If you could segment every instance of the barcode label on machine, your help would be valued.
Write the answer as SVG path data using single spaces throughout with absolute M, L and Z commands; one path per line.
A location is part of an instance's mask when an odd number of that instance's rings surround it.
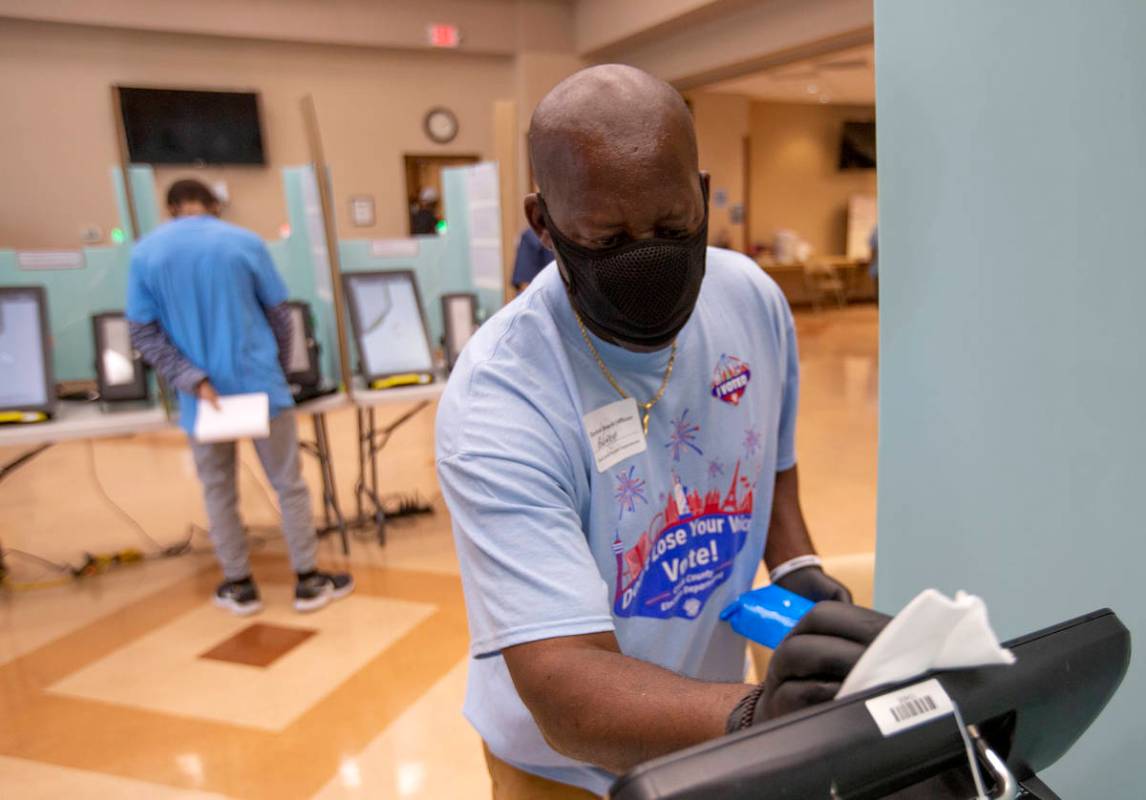
M 953 712 L 952 702 L 938 680 L 932 679 L 866 701 L 865 705 L 884 736 L 890 736 Z
M 936 710 L 936 704 L 930 695 L 925 695 L 919 698 L 911 698 L 906 700 L 901 704 L 889 710 L 896 722 L 901 722 L 928 712 Z

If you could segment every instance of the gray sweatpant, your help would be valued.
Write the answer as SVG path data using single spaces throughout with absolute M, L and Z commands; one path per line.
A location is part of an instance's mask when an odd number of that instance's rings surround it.
M 301 474 L 296 420 L 292 414 L 283 413 L 270 421 L 269 438 L 252 440 L 265 474 L 278 496 L 284 536 L 294 570 L 300 574 L 314 569 L 317 543 L 308 488 Z M 236 442 L 199 443 L 192 440 L 191 447 L 204 494 L 212 541 L 226 580 L 237 580 L 250 575 L 248 544 L 238 512 Z

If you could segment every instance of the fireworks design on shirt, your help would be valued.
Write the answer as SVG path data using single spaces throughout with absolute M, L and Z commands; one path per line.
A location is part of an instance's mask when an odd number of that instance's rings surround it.
M 700 429 L 699 425 L 687 420 L 688 409 L 685 409 L 680 417 L 671 421 L 673 428 L 670 438 L 665 447 L 670 449 L 674 462 L 679 462 L 682 453 L 691 448 L 699 455 L 703 455 L 702 451 L 695 443 L 696 436 Z
M 707 471 L 708 469 L 708 476 L 711 480 L 724 475 L 724 465 L 717 459 L 709 460 Z
M 625 511 L 635 512 L 635 504 L 638 499 L 647 504 L 645 493 L 646 481 L 635 476 L 635 466 L 630 466 L 627 471 L 622 470 L 616 474 L 617 482 L 615 493 L 615 497 L 620 507 L 619 519 Z
M 762 438 L 757 430 L 751 428 L 746 431 L 743 443 L 743 446 L 746 454 L 750 459 L 755 456 L 762 446 Z

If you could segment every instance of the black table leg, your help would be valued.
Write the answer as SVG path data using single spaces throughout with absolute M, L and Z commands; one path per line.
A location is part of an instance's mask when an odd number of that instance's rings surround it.
M 312 415 L 316 441 L 316 448 L 322 477 L 324 506 L 324 515 L 327 531 L 338 530 L 344 555 L 349 555 L 348 534 L 348 526 L 339 504 L 336 487 L 330 443 L 325 413 Z
M 381 497 L 377 462 L 378 458 L 393 432 L 431 404 L 429 400 L 420 402 L 379 431 L 374 407 L 357 408 L 359 462 L 359 474 L 355 485 L 356 515 L 353 525 L 360 526 L 372 522 L 376 525 L 379 544 L 384 546 L 386 537 L 386 515 Z
M 385 514 L 379 491 L 377 454 L 381 449 L 378 442 L 376 425 L 375 410 L 372 406 L 368 411 L 370 436 L 369 449 L 369 457 L 371 470 L 370 497 L 373 502 L 375 509 L 374 517 L 377 528 L 377 538 L 380 545 L 384 545 L 386 534 L 385 527 L 386 523 Z
M 315 440 L 312 442 L 299 440 L 300 449 L 315 457 L 318 463 L 322 482 L 323 514 L 324 525 L 316 531 L 321 538 L 335 531 L 339 532 L 344 555 L 349 553 L 347 523 L 341 511 L 337 496 L 329 437 L 326 425 L 325 413 L 311 414 Z

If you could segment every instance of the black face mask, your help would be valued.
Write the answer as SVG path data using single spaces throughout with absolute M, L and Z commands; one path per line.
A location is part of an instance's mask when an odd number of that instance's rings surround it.
M 586 248 L 572 241 L 560 232 L 553 223 L 542 198 L 538 198 L 542 215 L 564 268 L 561 273 L 573 306 L 584 322 L 596 335 L 623 345 L 627 344 L 656 349 L 668 345 L 685 325 L 695 306 L 705 272 L 708 221 L 707 192 L 704 186 L 705 217 L 698 230 L 686 239 L 644 239 L 605 249 Z

